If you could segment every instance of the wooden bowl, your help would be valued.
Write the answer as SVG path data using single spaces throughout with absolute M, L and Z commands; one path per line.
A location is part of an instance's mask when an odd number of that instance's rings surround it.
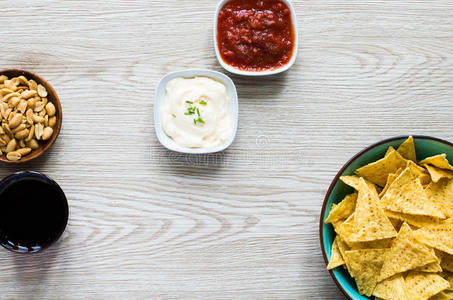
M 0 71 L 0 75 L 5 75 L 9 78 L 16 77 L 23 75 L 29 80 L 31 79 L 35 80 L 38 84 L 42 84 L 46 89 L 48 93 L 47 97 L 49 101 L 53 103 L 56 109 L 56 114 L 55 114 L 57 118 L 55 126 L 53 128 L 53 133 L 50 139 L 43 141 L 38 141 L 39 145 L 39 148 L 34 150 L 29 154 L 23 157 L 17 161 L 11 161 L 7 159 L 5 155 L 0 156 L 0 161 L 14 164 L 27 162 L 32 160 L 40 156 L 48 149 L 53 145 L 59 134 L 61 129 L 62 123 L 62 117 L 63 117 L 61 104 L 58 96 L 56 92 L 50 84 L 44 79 L 38 75 L 29 71 L 24 70 L 20 69 L 5 69 Z

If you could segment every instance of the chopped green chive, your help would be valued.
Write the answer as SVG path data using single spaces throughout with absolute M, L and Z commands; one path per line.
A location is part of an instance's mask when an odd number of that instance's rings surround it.
M 200 116 L 196 121 L 204 124 L 205 123 L 203 119 L 202 120 Z
M 186 101 L 186 103 L 190 104 L 194 104 L 193 103 L 192 101 Z
M 203 100 L 202 99 L 199 103 L 202 105 L 207 105 L 207 102 Z
M 200 112 L 198 108 L 196 108 L 198 116 L 200 116 Z
M 194 118 L 193 120 L 194 124 L 196 124 L 196 120 Z
M 176 118 L 176 115 L 174 114 L 171 115 L 175 118 Z

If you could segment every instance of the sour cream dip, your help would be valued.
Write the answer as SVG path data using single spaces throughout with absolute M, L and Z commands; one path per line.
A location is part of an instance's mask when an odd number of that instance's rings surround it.
M 168 82 L 166 88 L 165 103 L 161 112 L 163 131 L 178 144 L 183 147 L 190 148 L 211 148 L 219 146 L 223 144 L 230 139 L 233 130 L 231 119 L 228 113 L 228 109 L 229 101 L 225 85 L 218 81 L 208 77 L 197 77 L 189 78 L 177 77 Z

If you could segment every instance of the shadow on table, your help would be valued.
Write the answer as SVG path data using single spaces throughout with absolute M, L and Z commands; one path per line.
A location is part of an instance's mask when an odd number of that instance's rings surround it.
M 15 282 L 17 283 L 17 287 L 23 290 L 20 292 L 26 292 L 32 299 L 39 299 L 41 294 L 48 294 L 48 291 L 43 290 L 49 274 L 49 272 L 58 261 L 59 252 L 61 243 L 58 242 L 42 252 L 33 254 L 27 254 L 11 253 L 12 257 L 11 261 L 14 263 Z

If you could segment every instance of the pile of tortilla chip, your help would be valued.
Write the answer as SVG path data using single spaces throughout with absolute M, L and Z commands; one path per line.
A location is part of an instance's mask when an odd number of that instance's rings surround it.
M 396 149 L 390 146 L 384 158 L 355 170 L 356 175 L 340 177 L 344 183 L 354 188 L 355 192 L 346 196 L 339 204 L 333 204 L 329 215 L 325 222 L 332 224 L 337 234 L 332 246 L 330 261 L 327 268 L 331 269 L 343 266 L 355 280 L 360 294 L 377 299 L 453 299 L 453 168 L 443 154 L 427 158 L 417 162 L 413 138 L 410 137 Z

